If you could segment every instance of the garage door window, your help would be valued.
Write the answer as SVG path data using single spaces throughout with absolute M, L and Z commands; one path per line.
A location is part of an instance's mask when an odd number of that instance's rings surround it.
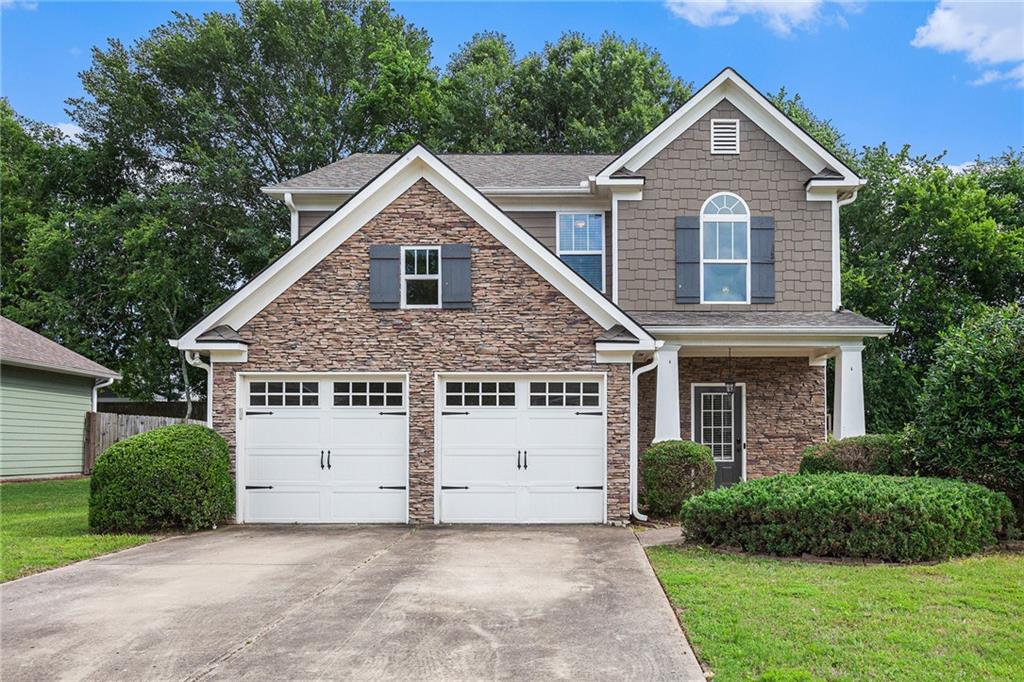
M 403 406 L 403 382 L 364 381 L 346 382 L 333 382 L 334 407 L 378 407 L 382 406 L 399 407 Z
M 250 406 L 318 406 L 318 382 L 279 382 L 251 382 L 250 387 Z
M 485 406 L 510 407 L 515 407 L 515 382 L 486 382 L 473 381 L 471 382 L 446 382 L 446 391 L 445 402 L 446 406 L 467 407 Z
M 599 382 L 573 382 L 530 382 L 530 407 L 596 407 L 600 406 Z

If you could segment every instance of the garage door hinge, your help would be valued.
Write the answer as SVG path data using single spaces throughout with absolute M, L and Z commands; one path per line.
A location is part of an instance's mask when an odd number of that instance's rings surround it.
M 441 486 L 442 490 L 450 490 L 457 489 L 468 490 L 470 486 L 447 486 L 443 485 Z
M 379 489 L 386 490 L 406 490 L 406 486 L 389 486 L 381 485 L 380 484 Z
M 578 490 L 601 490 L 605 487 L 598 485 L 590 486 L 581 486 L 577 485 L 576 488 Z
M 603 415 L 603 412 L 599 411 L 576 411 L 574 415 L 586 415 L 599 416 Z
M 246 485 L 245 488 L 247 490 L 266 490 L 273 489 L 273 486 L 268 485 L 264 486 L 260 486 L 258 485 L 254 486 Z
M 407 413 L 404 411 L 382 411 L 378 413 L 380 414 L 378 415 L 392 415 L 405 416 Z
M 274 413 L 271 411 L 247 411 L 246 410 L 245 415 L 271 415 Z
M 467 415 L 471 414 L 467 411 L 442 411 L 441 414 L 442 416 L 455 415 Z

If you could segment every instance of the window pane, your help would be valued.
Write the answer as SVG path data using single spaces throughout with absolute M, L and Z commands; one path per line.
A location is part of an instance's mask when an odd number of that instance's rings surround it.
M 559 216 L 559 249 L 569 251 L 573 250 L 573 230 L 572 226 L 573 222 L 573 216 L 569 214 L 563 214 Z
M 262 393 L 266 391 L 266 382 L 253 382 L 251 385 L 251 392 L 258 393 Z
M 415 263 L 416 257 L 416 250 L 407 250 L 405 253 L 405 274 L 415 274 L 416 267 Z
M 439 301 L 438 292 L 439 294 L 438 280 L 408 280 L 406 283 L 406 305 L 438 305 Z
M 265 406 L 265 395 L 252 395 L 250 398 L 250 406 Z
M 592 285 L 599 290 L 603 288 L 603 272 L 601 255 L 563 255 L 562 260 L 571 268 L 579 274 Z
M 402 382 L 387 382 L 387 393 L 402 393 Z
M 704 264 L 704 297 L 705 301 L 740 302 L 746 301 L 746 264 Z
M 733 258 L 740 259 L 747 259 L 747 222 L 734 222 L 733 227 L 734 239 Z
M 710 221 L 704 223 L 703 228 L 703 257 L 706 259 L 718 259 L 718 233 L 719 223 Z
M 283 386 L 282 382 L 269 382 L 268 385 L 268 391 L 270 392 L 279 393 L 283 391 Z
M 427 251 L 428 257 L 427 270 L 426 274 L 438 274 L 439 270 L 438 251 L 437 249 L 431 249 Z
M 589 218 L 588 250 L 597 251 L 602 250 L 603 238 L 603 216 L 600 214 L 591 214 Z
M 718 258 L 725 259 L 734 259 L 732 245 L 732 235 L 733 231 L 732 227 L 733 223 L 719 223 L 718 238 Z
M 293 393 L 298 393 L 300 390 L 299 386 L 299 382 L 286 382 L 285 387 L 286 392 Z

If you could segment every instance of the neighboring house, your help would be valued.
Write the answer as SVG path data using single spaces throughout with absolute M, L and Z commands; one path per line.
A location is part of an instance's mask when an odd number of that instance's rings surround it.
M 10 320 L 0 317 L 0 478 L 50 476 L 82 473 L 85 413 L 96 408 L 96 389 L 120 378 L 119 374 Z
M 264 190 L 290 207 L 293 245 L 280 258 L 173 343 L 196 365 L 211 368 L 212 424 L 234 447 L 240 522 L 623 522 L 637 512 L 638 453 L 654 440 L 693 438 L 713 447 L 720 484 L 797 469 L 801 449 L 826 437 L 825 360 L 836 358 L 834 432 L 842 437 L 864 432 L 861 350 L 864 337 L 883 337 L 892 329 L 840 308 L 839 206 L 853 200 L 864 181 L 794 124 L 735 72 L 727 68 L 649 134 L 621 155 L 436 155 L 419 145 L 400 155 L 358 154 Z

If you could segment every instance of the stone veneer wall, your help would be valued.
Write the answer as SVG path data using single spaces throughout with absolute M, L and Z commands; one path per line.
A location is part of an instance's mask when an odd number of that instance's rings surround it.
M 604 329 L 428 183 L 420 180 L 239 330 L 250 345 L 248 363 L 214 365 L 214 426 L 229 442 L 234 457 L 235 373 L 239 371 L 360 372 L 397 371 L 410 373 L 410 476 L 409 487 L 411 521 L 432 523 L 434 514 L 434 373 L 448 371 L 510 372 L 514 371 L 607 372 L 608 456 L 608 521 L 628 519 L 629 417 L 629 366 L 625 364 L 596 364 L 594 342 Z M 388 243 L 408 245 L 470 243 L 474 308 L 470 310 L 406 310 L 380 311 L 369 309 L 369 246 Z
M 808 311 L 831 311 L 831 207 L 829 202 L 807 202 L 805 183 L 814 173 L 728 102 L 722 101 L 636 172 L 645 177 L 642 200 L 619 202 L 619 304 L 627 311 L 713 310 Z M 773 216 L 775 220 L 776 303 L 747 305 L 677 304 L 675 300 L 675 218 L 681 215 L 698 216 L 703 203 L 714 193 L 726 191 L 736 193 L 746 201 L 753 216 Z M 710 122 L 712 118 L 739 118 L 741 153 L 737 155 L 711 155 L 710 150 Z
M 782 473 L 795 473 L 798 469 L 802 451 L 809 445 L 825 439 L 825 376 L 823 367 L 810 367 L 806 358 L 775 357 L 771 358 L 733 358 L 733 370 L 737 382 L 746 384 L 746 398 L 747 478 L 756 478 Z M 683 439 L 692 440 L 691 383 L 721 383 L 728 373 L 728 360 L 724 358 L 680 357 L 679 362 L 681 433 Z M 653 439 L 656 396 L 656 369 L 639 376 L 638 439 L 640 454 Z

